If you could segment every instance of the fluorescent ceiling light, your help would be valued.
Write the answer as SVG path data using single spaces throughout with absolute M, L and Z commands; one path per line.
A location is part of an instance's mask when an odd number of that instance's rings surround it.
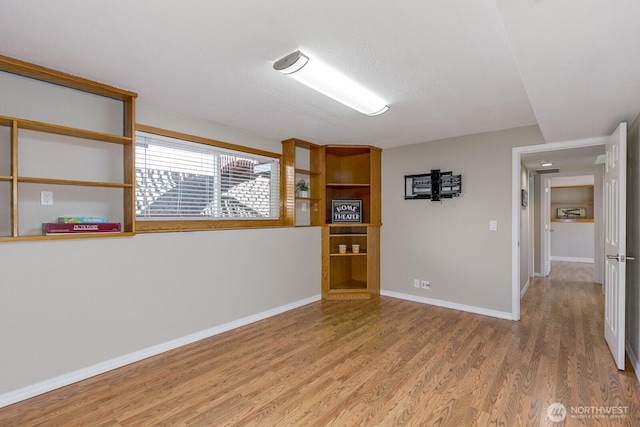
M 273 68 L 278 71 L 335 100 L 366 115 L 373 116 L 380 115 L 389 109 L 387 103 L 376 95 L 349 78 L 316 59 L 311 59 L 299 51 L 296 51 L 275 62 Z
M 554 164 L 548 161 L 541 161 L 540 163 L 542 167 L 546 167 L 551 166 Z

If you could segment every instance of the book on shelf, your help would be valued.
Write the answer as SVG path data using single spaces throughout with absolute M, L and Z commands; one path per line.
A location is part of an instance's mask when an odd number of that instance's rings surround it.
M 121 223 L 43 223 L 42 228 L 43 234 L 48 235 L 71 234 L 81 234 L 104 233 L 108 233 L 121 232 Z
M 108 221 L 106 217 L 94 216 L 67 216 L 63 217 L 59 217 L 57 222 L 60 223 L 107 223 Z

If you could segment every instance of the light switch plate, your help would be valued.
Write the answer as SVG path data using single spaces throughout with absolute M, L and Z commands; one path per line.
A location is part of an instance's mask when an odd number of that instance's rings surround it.
M 46 205 L 53 205 L 53 192 L 49 191 L 41 191 L 41 205 L 45 206 Z
M 489 230 L 492 231 L 497 231 L 498 227 L 498 223 L 497 220 L 490 220 L 489 225 Z

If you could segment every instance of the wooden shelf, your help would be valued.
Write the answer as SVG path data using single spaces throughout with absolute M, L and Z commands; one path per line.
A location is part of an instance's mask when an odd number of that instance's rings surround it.
M 118 232 L 110 233 L 104 232 L 106 233 L 94 233 L 72 234 L 50 235 L 29 235 L 13 237 L 5 236 L 0 236 L 0 242 L 17 241 L 47 240 L 59 240 L 72 239 L 93 238 L 91 239 L 100 238 L 106 238 L 131 237 L 136 234 L 133 232 Z
M 42 81 L 83 91 L 127 102 L 138 95 L 136 93 L 103 84 L 76 76 L 64 73 L 8 57 L 0 55 L 0 70 Z
M 53 240 L 87 238 L 126 237 L 135 235 L 135 172 L 134 159 L 135 123 L 135 93 L 0 55 L 0 71 L 13 74 L 54 86 L 60 86 L 88 94 L 113 99 L 122 111 L 118 116 L 105 115 L 101 107 L 91 111 L 92 119 L 113 125 L 122 130 L 122 134 L 112 134 L 23 118 L 0 115 L 0 125 L 9 128 L 10 138 L 10 176 L 0 176 L 0 181 L 12 182 L 12 190 L 8 200 L 0 200 L 0 205 L 7 203 L 10 207 L 11 236 L 0 236 L 0 241 Z M 85 150 L 78 150 L 78 158 L 71 157 L 66 164 L 59 164 L 65 154 L 59 154 L 60 158 L 39 158 L 29 157 L 28 151 L 22 151 L 23 134 L 20 130 L 39 132 L 36 144 L 55 144 L 65 138 L 54 138 L 53 135 L 119 145 L 123 147 L 109 150 L 118 153 L 118 163 L 111 171 L 123 178 L 117 182 L 105 182 L 98 179 L 111 179 L 109 175 L 99 172 L 93 173 L 91 164 L 83 164 L 89 161 L 109 161 L 94 153 L 86 156 Z M 61 213 L 77 208 L 84 211 L 84 206 L 95 204 L 97 212 L 109 213 L 114 221 L 121 222 L 123 232 L 52 235 L 33 235 L 41 226 L 40 222 L 46 222 Z M 33 201 L 34 186 L 20 186 L 19 184 L 59 185 L 73 187 L 77 189 L 59 189 L 67 194 L 75 194 L 71 199 L 64 199 L 61 206 L 39 210 L 39 206 Z M 89 178 L 84 180 L 53 178 L 42 176 L 21 176 L 21 170 L 31 175 L 43 169 L 38 167 L 40 161 L 46 161 L 53 171 L 51 174 L 43 171 L 43 175 L 61 175 L 65 168 L 72 168 L 78 176 Z M 82 187 L 122 189 L 122 196 L 112 192 L 104 199 L 104 192 L 95 190 L 78 191 Z M 85 144 L 88 151 L 97 146 L 104 149 L 104 145 Z M 22 209 L 33 211 L 26 215 L 19 215 Z M 63 102 L 58 108 L 63 109 L 68 105 Z M 26 136 L 27 145 L 34 143 Z M 70 106 L 75 100 L 67 98 Z M 37 145 L 30 150 L 38 150 Z M 103 203 L 108 199 L 109 206 Z
M 0 125 L 11 126 L 13 122 L 16 122 L 19 129 L 23 129 L 59 135 L 105 142 L 121 144 L 125 145 L 132 144 L 133 138 L 105 133 L 73 128 L 60 125 L 15 118 L 4 116 L 0 116 Z
M 362 291 L 367 289 L 367 284 L 365 281 L 355 280 L 349 280 L 335 284 L 332 283 L 331 290 L 352 291 Z
M 570 202 L 566 202 L 568 203 L 562 202 L 551 202 L 551 205 L 566 205 L 568 206 L 573 205 L 577 205 L 594 204 L 594 201 L 574 201 Z
M 343 254 L 337 253 L 331 253 L 330 256 L 337 256 L 341 257 L 346 256 L 356 256 L 367 255 L 367 254 L 366 250 L 360 250 L 360 252 L 358 253 L 348 252 Z
M 18 182 L 23 183 L 46 184 L 62 185 L 83 186 L 99 187 L 118 188 L 133 188 L 133 184 L 129 183 L 98 182 L 94 181 L 71 180 L 63 179 L 44 178 L 32 177 L 18 177 Z
M 592 188 L 595 186 L 591 185 L 577 185 L 573 186 L 552 186 L 551 189 L 571 189 L 588 188 Z
M 569 219 L 555 218 L 551 218 L 551 222 L 566 223 L 593 223 L 595 219 L 591 218 L 583 218 Z
M 334 227 L 365 227 L 373 225 L 379 225 L 381 224 L 363 223 L 330 223 L 325 225 L 331 228 Z
M 309 175 L 320 175 L 320 173 L 304 169 L 296 168 L 295 167 L 295 172 L 296 174 Z
M 327 182 L 326 187 L 331 188 L 348 188 L 346 189 L 353 188 L 366 188 L 370 187 L 370 184 L 346 183 L 328 183 Z
M 338 237 L 367 237 L 367 234 L 365 233 L 343 233 L 339 234 L 331 234 L 330 236 L 331 238 Z

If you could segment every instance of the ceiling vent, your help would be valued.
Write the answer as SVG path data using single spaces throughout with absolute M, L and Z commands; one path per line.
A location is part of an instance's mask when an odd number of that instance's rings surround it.
M 557 173 L 561 171 L 558 169 L 543 169 L 541 170 L 537 170 L 536 173 L 539 174 L 546 174 Z

